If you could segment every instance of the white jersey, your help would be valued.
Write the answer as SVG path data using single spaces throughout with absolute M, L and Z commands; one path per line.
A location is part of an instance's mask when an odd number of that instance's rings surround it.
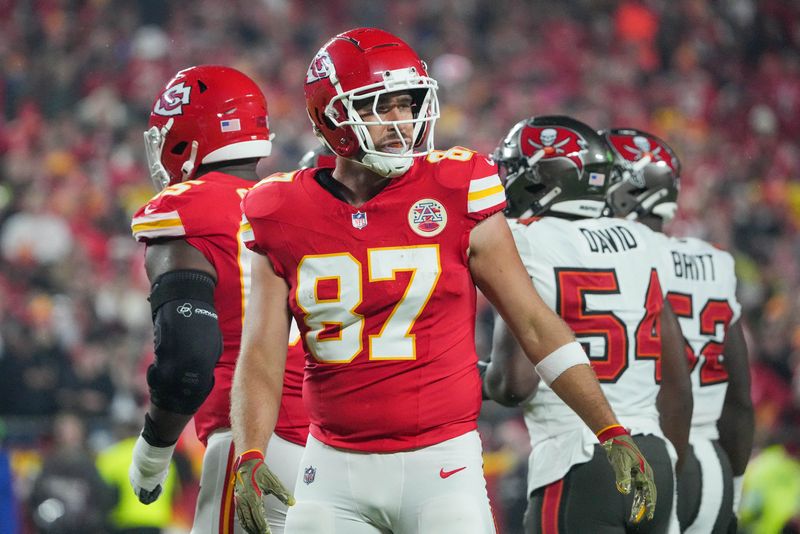
M 513 221 L 509 221 L 519 253 L 539 293 L 547 304 L 567 322 L 587 351 L 602 388 L 620 422 L 635 434 L 653 434 L 663 438 L 656 405 L 660 376 L 659 362 L 661 346 L 659 317 L 663 306 L 664 293 L 659 280 L 665 265 L 658 235 L 642 224 L 626 220 L 606 218 L 571 221 L 552 217 L 546 217 L 526 225 Z M 529 466 L 529 492 L 562 478 L 572 466 L 590 460 L 598 440 L 584 423 L 546 384 L 540 383 L 537 393 L 525 406 L 525 421 L 530 433 L 533 450 Z
M 716 424 L 721 414 L 728 383 L 728 375 L 722 363 L 724 357 L 722 351 L 727 330 L 741 316 L 741 307 L 736 298 L 736 280 L 733 256 L 699 239 L 691 238 L 670 238 L 662 235 L 668 268 L 662 281 L 672 308 L 679 320 L 682 332 L 687 342 L 686 351 L 690 366 L 694 405 L 690 438 L 718 439 L 718 433 Z

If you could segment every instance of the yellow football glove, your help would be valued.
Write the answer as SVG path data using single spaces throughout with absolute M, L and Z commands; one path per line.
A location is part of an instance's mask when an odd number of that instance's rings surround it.
M 238 456 L 234 465 L 234 471 L 233 478 L 235 507 L 240 525 L 250 534 L 271 534 L 267 521 L 262 496 L 266 494 L 271 494 L 288 506 L 294 505 L 295 500 L 291 493 L 286 489 L 276 475 L 270 471 L 264 462 L 264 457 L 261 451 L 253 449 Z
M 657 495 L 656 487 L 652 469 L 627 430 L 620 425 L 614 425 L 605 429 L 597 434 L 615 474 L 617 490 L 624 494 L 629 494 L 633 483 L 634 494 L 630 520 L 632 524 L 637 524 L 646 516 L 649 521 L 654 517 Z

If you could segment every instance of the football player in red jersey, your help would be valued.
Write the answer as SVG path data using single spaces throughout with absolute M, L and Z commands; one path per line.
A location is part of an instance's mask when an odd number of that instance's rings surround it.
M 505 173 L 509 224 L 523 263 L 546 303 L 567 322 L 592 357 L 592 366 L 612 407 L 652 465 L 659 500 L 652 521 L 640 523 L 630 497 L 601 490 L 614 478 L 599 442 L 547 384 L 541 384 L 528 359 L 520 351 L 501 319 L 496 322 L 492 358 L 485 375 L 485 387 L 491 396 L 505 405 L 522 404 L 532 446 L 528 474 L 529 501 L 525 517 L 525 533 L 611 532 L 678 533 L 678 523 L 674 505 L 675 482 L 674 464 L 686 452 L 692 408 L 691 388 L 679 324 L 666 301 L 661 278 L 666 275 L 659 236 L 640 223 L 603 216 L 613 164 L 605 139 L 585 123 L 565 116 L 543 116 L 522 120 L 513 126 L 494 154 Z
M 686 356 L 690 364 L 694 401 L 689 450 L 682 470 L 678 475 L 678 515 L 682 533 L 723 533 L 736 531 L 736 517 L 743 475 L 751 453 L 753 438 L 753 409 L 750 394 L 750 379 L 747 348 L 741 322 L 741 307 L 736 296 L 737 282 L 732 255 L 700 239 L 668 237 L 662 234 L 664 223 L 670 221 L 676 213 L 681 163 L 667 143 L 652 134 L 634 129 L 613 129 L 603 132 L 615 156 L 616 168 L 608 195 L 608 203 L 614 215 L 639 221 L 657 232 L 662 239 L 667 269 L 663 283 L 684 335 Z
M 235 69 L 219 66 L 196 66 L 178 72 L 167 84 L 153 105 L 145 141 L 151 176 L 159 192 L 133 216 L 132 231 L 137 240 L 146 243 L 146 270 L 152 285 L 150 299 L 155 335 L 155 360 L 146 373 L 151 398 L 142 433 L 137 441 L 129 474 L 132 485 L 141 502 L 148 504 L 158 498 L 178 436 L 193 416 L 199 439 L 206 444 L 200 490 L 192 533 L 225 533 L 240 529 L 235 526 L 231 478 L 234 457 L 229 418 L 230 392 L 234 366 L 239 350 L 244 311 L 248 300 L 251 257 L 256 256 L 243 245 L 240 233 L 240 202 L 246 191 L 257 182 L 256 163 L 272 151 L 266 99 L 254 81 Z M 302 405 L 301 392 L 304 353 L 296 333 L 287 361 L 279 421 L 268 449 L 278 478 L 292 485 L 307 435 L 308 421 Z M 282 532 L 286 506 L 272 495 L 266 501 L 274 531 Z
M 566 325 L 542 303 L 521 263 L 502 212 L 506 198 L 493 161 L 468 149 L 433 150 L 433 128 L 439 113 L 436 84 L 415 52 L 401 39 L 378 29 L 360 28 L 337 35 L 321 48 L 308 69 L 305 85 L 307 109 L 317 135 L 337 156 L 335 169 L 307 169 L 265 178 L 243 200 L 245 243 L 261 255 L 253 267 L 252 303 L 248 310 L 232 395 L 232 422 L 238 455 L 236 485 L 237 513 L 249 532 L 267 531 L 259 495 L 270 487 L 259 482 L 265 440 L 269 440 L 277 416 L 290 313 L 297 321 L 308 353 L 302 394 L 312 423 L 295 490 L 298 504 L 288 510 L 287 533 L 495 533 L 483 475 L 480 440 L 475 427 L 482 397 L 474 344 L 476 285 L 500 311 L 543 376 L 609 447 L 609 454 L 619 471 L 618 486 L 629 492 L 633 477 L 637 493 L 650 511 L 656 496 L 648 492 L 650 467 L 609 408 L 582 349 Z

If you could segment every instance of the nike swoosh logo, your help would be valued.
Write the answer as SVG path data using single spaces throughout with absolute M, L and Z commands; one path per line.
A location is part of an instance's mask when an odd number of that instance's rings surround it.
M 154 206 L 148 205 L 143 209 L 145 215 L 148 215 L 154 212 L 156 209 Z
M 445 479 L 465 469 L 466 469 L 466 465 L 465 467 L 461 467 L 453 470 L 447 471 L 445 471 L 442 467 L 439 474 L 440 478 Z

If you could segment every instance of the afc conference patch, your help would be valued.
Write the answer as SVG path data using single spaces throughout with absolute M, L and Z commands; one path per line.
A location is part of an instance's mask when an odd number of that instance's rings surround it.
M 432 237 L 437 235 L 443 231 L 447 222 L 447 214 L 443 204 L 433 199 L 421 199 L 414 203 L 411 207 L 408 213 L 408 223 L 412 230 L 417 234 L 423 237 Z
M 316 468 L 312 466 L 307 466 L 304 470 L 303 482 L 307 485 L 309 485 L 314 482 L 316 473 Z

